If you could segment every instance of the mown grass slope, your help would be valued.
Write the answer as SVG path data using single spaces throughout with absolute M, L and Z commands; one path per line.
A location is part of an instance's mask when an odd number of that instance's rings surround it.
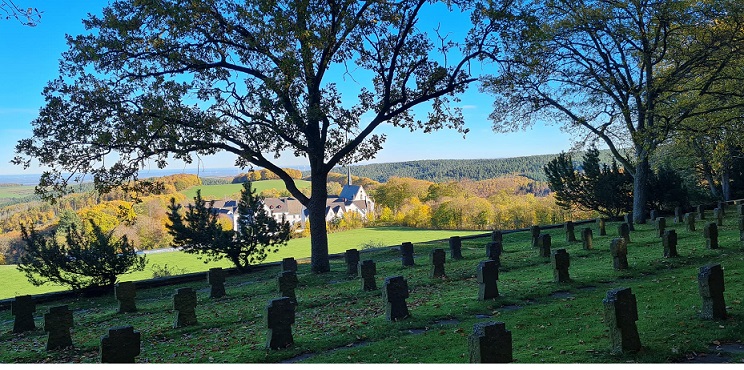
M 478 321 L 502 321 L 512 333 L 515 363 L 665 363 L 681 361 L 694 353 L 716 355 L 711 345 L 744 341 L 741 300 L 744 295 L 744 250 L 732 215 L 721 228 L 720 249 L 707 249 L 701 231 L 687 232 L 682 225 L 669 225 L 679 233 L 679 258 L 664 258 L 660 239 L 650 225 L 637 225 L 628 249 L 629 270 L 614 271 L 608 245 L 617 235 L 616 223 L 608 223 L 608 236 L 599 236 L 595 228 L 593 250 L 584 250 L 580 242 L 566 243 L 562 230 L 552 230 L 553 249 L 566 248 L 571 257 L 571 283 L 554 283 L 550 259 L 539 257 L 526 232 L 505 235 L 499 286 L 501 297 L 487 301 L 477 301 L 476 265 L 485 258 L 484 239 L 463 242 L 463 260 L 446 260 L 447 279 L 430 278 L 429 254 L 433 248 L 447 248 L 446 242 L 415 243 L 415 267 L 401 267 L 399 251 L 390 249 L 362 253 L 362 259 L 373 259 L 377 264 L 377 284 L 381 288 L 385 277 L 403 275 L 408 281 L 410 296 L 407 301 L 411 317 L 397 322 L 387 322 L 380 291 L 362 292 L 359 279 L 346 276 L 343 260 L 332 261 L 330 274 L 311 274 L 307 264 L 300 264 L 297 314 L 293 329 L 295 345 L 283 350 L 265 350 L 264 311 L 269 300 L 278 297 L 276 279 L 278 269 L 227 278 L 227 298 L 211 300 L 207 283 L 184 284 L 198 290 L 198 325 L 173 330 L 172 294 L 180 285 L 139 291 L 137 295 L 139 312 L 131 314 L 116 314 L 117 304 L 112 296 L 72 299 L 52 305 L 67 304 L 75 311 L 74 350 L 45 352 L 45 334 L 41 329 L 25 334 L 10 334 L 12 319 L 9 311 L 0 311 L 0 361 L 7 363 L 24 362 L 96 362 L 99 339 L 111 326 L 132 325 L 142 333 L 142 352 L 136 361 L 156 363 L 267 363 L 288 362 L 329 363 L 468 363 L 468 336 Z M 643 351 L 634 354 L 610 355 L 602 302 L 608 290 L 619 287 L 630 287 L 637 298 L 638 325 Z M 723 264 L 729 317 L 725 320 L 702 320 L 698 316 L 702 302 L 698 290 L 697 275 L 699 267 L 711 263 Z M 41 327 L 41 316 L 52 303 L 37 307 L 37 327 Z M 731 362 L 741 362 L 742 354 L 729 356 Z

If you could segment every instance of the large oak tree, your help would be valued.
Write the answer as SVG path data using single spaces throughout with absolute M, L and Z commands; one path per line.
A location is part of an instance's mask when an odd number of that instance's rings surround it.
M 633 220 L 643 224 L 650 174 L 649 157 L 689 118 L 707 114 L 708 110 L 689 97 L 706 95 L 725 86 L 726 75 L 722 73 L 730 63 L 741 58 L 744 52 L 743 4 L 737 0 L 515 0 L 507 11 L 497 11 L 492 14 L 504 26 L 499 40 L 504 46 L 496 75 L 485 84 L 485 90 L 494 94 L 496 101 L 492 116 L 497 131 L 513 130 L 530 125 L 536 121 L 558 122 L 590 141 L 602 141 L 634 179 L 633 200 Z M 683 96 L 693 104 L 679 110 L 678 99 Z M 734 93 L 723 89 L 719 93 Z
M 174 158 L 190 162 L 193 156 L 225 151 L 237 154 L 237 166 L 259 165 L 276 173 L 285 183 L 289 192 L 309 209 L 313 272 L 329 271 L 325 216 L 327 173 L 336 165 L 374 157 L 386 137 L 372 133 L 384 122 L 407 129 L 437 130 L 446 126 L 466 133 L 460 111 L 451 103 L 475 78 L 469 74 L 469 62 L 483 56 L 485 36 L 491 32 L 490 24 L 482 23 L 461 40 L 450 39 L 450 34 L 420 23 L 420 14 L 424 8 L 468 12 L 480 4 L 475 1 L 387 0 L 307 0 L 251 1 L 195 0 L 191 1 L 135 0 L 111 2 L 101 17 L 93 16 L 83 22 L 92 33 L 68 38 L 69 50 L 62 56 L 60 77 L 50 82 L 44 91 L 46 104 L 33 124 L 33 137 L 18 142 L 15 163 L 28 166 L 34 158 L 51 169 L 43 174 L 38 190 L 52 195 L 64 189 L 75 174 L 91 173 L 100 190 L 137 176 L 137 171 L 151 160 L 163 167 Z M 278 166 L 275 158 L 287 152 L 307 158 L 311 171 L 311 197 L 300 192 L 290 175 Z M 426 111 L 423 119 L 411 113 L 415 106 Z M 344 87 L 362 85 L 354 94 L 345 93 Z M 342 75 L 346 82 L 343 89 L 337 85 Z

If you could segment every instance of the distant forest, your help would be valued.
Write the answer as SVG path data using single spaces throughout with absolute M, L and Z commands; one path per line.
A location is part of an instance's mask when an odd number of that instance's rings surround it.
M 548 180 L 542 168 L 558 154 L 550 154 L 507 158 L 487 159 L 462 159 L 424 160 L 405 162 L 385 163 L 361 165 L 352 165 L 352 175 L 369 178 L 379 182 L 387 182 L 390 177 L 405 177 L 412 178 L 440 183 L 450 181 L 458 181 L 468 179 L 475 181 L 490 179 L 506 175 L 520 175 L 542 183 Z M 602 150 L 599 157 L 605 164 L 612 160 L 608 150 Z M 346 168 L 337 167 L 332 171 L 340 173 L 346 173 Z M 574 158 L 581 158 L 581 153 Z

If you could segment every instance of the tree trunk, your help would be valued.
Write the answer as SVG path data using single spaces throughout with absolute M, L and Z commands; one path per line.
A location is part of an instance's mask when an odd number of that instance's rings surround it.
M 639 156 L 640 160 L 636 167 L 636 170 L 634 178 L 633 203 L 633 222 L 637 224 L 645 224 L 645 208 L 647 201 L 647 192 L 650 168 L 647 156 Z
M 728 167 L 724 167 L 722 171 L 721 177 L 721 181 L 722 195 L 724 201 L 729 201 L 731 197 L 730 180 L 730 175 Z
M 315 273 L 322 273 L 330 271 L 326 222 L 325 217 L 327 194 L 327 174 L 319 174 L 314 170 L 311 171 L 311 196 L 307 207 L 310 226 L 311 252 L 311 271 Z

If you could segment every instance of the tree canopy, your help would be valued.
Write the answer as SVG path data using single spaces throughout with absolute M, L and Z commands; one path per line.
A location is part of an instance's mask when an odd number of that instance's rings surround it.
M 470 75 L 469 62 L 489 53 L 485 37 L 494 30 L 487 21 L 457 41 L 440 28 L 422 26 L 419 21 L 422 9 L 434 7 L 460 13 L 480 9 L 479 1 L 379 0 L 295 0 L 235 2 L 224 0 L 169 1 L 165 0 L 112 1 L 101 17 L 93 16 L 83 22 L 92 33 L 68 38 L 69 50 L 63 55 L 59 78 L 49 82 L 44 91 L 46 103 L 33 123 L 33 137 L 18 142 L 15 163 L 29 166 L 32 158 L 52 169 L 44 173 L 38 189 L 52 193 L 63 191 L 67 182 L 79 173 L 91 172 L 100 189 L 137 176 L 137 171 L 151 159 L 161 168 L 174 158 L 190 162 L 192 157 L 225 151 L 237 154 L 237 167 L 256 165 L 267 169 L 284 180 L 290 193 L 308 207 L 312 242 L 312 271 L 329 271 L 325 218 L 327 174 L 334 166 L 374 157 L 386 138 L 373 133 L 382 122 L 408 129 L 436 130 L 446 127 L 465 132 L 461 111 L 450 104 L 476 78 Z M 284 152 L 307 158 L 311 170 L 312 196 L 304 195 L 274 160 Z M 343 92 L 337 83 L 343 79 L 358 82 L 360 88 L 353 94 Z M 414 116 L 412 107 L 426 107 L 425 117 Z
M 739 79 L 726 68 L 742 57 L 744 50 L 744 22 L 742 2 L 734 0 L 711 1 L 699 0 L 516 0 L 508 9 L 495 11 L 491 15 L 502 24 L 499 42 L 503 45 L 494 76 L 486 79 L 484 89 L 496 97 L 492 117 L 496 131 L 508 131 L 531 125 L 538 120 L 561 123 L 567 129 L 575 132 L 577 142 L 602 142 L 634 179 L 633 210 L 634 221 L 643 223 L 650 172 L 649 156 L 689 119 L 709 114 L 711 110 L 696 98 L 714 94 L 725 95 L 740 94 L 740 89 L 731 89 L 731 81 Z M 714 107 L 719 111 L 738 107 L 739 101 Z M 689 104 L 683 107 L 678 104 L 683 96 Z M 621 148 L 632 148 L 628 153 Z

